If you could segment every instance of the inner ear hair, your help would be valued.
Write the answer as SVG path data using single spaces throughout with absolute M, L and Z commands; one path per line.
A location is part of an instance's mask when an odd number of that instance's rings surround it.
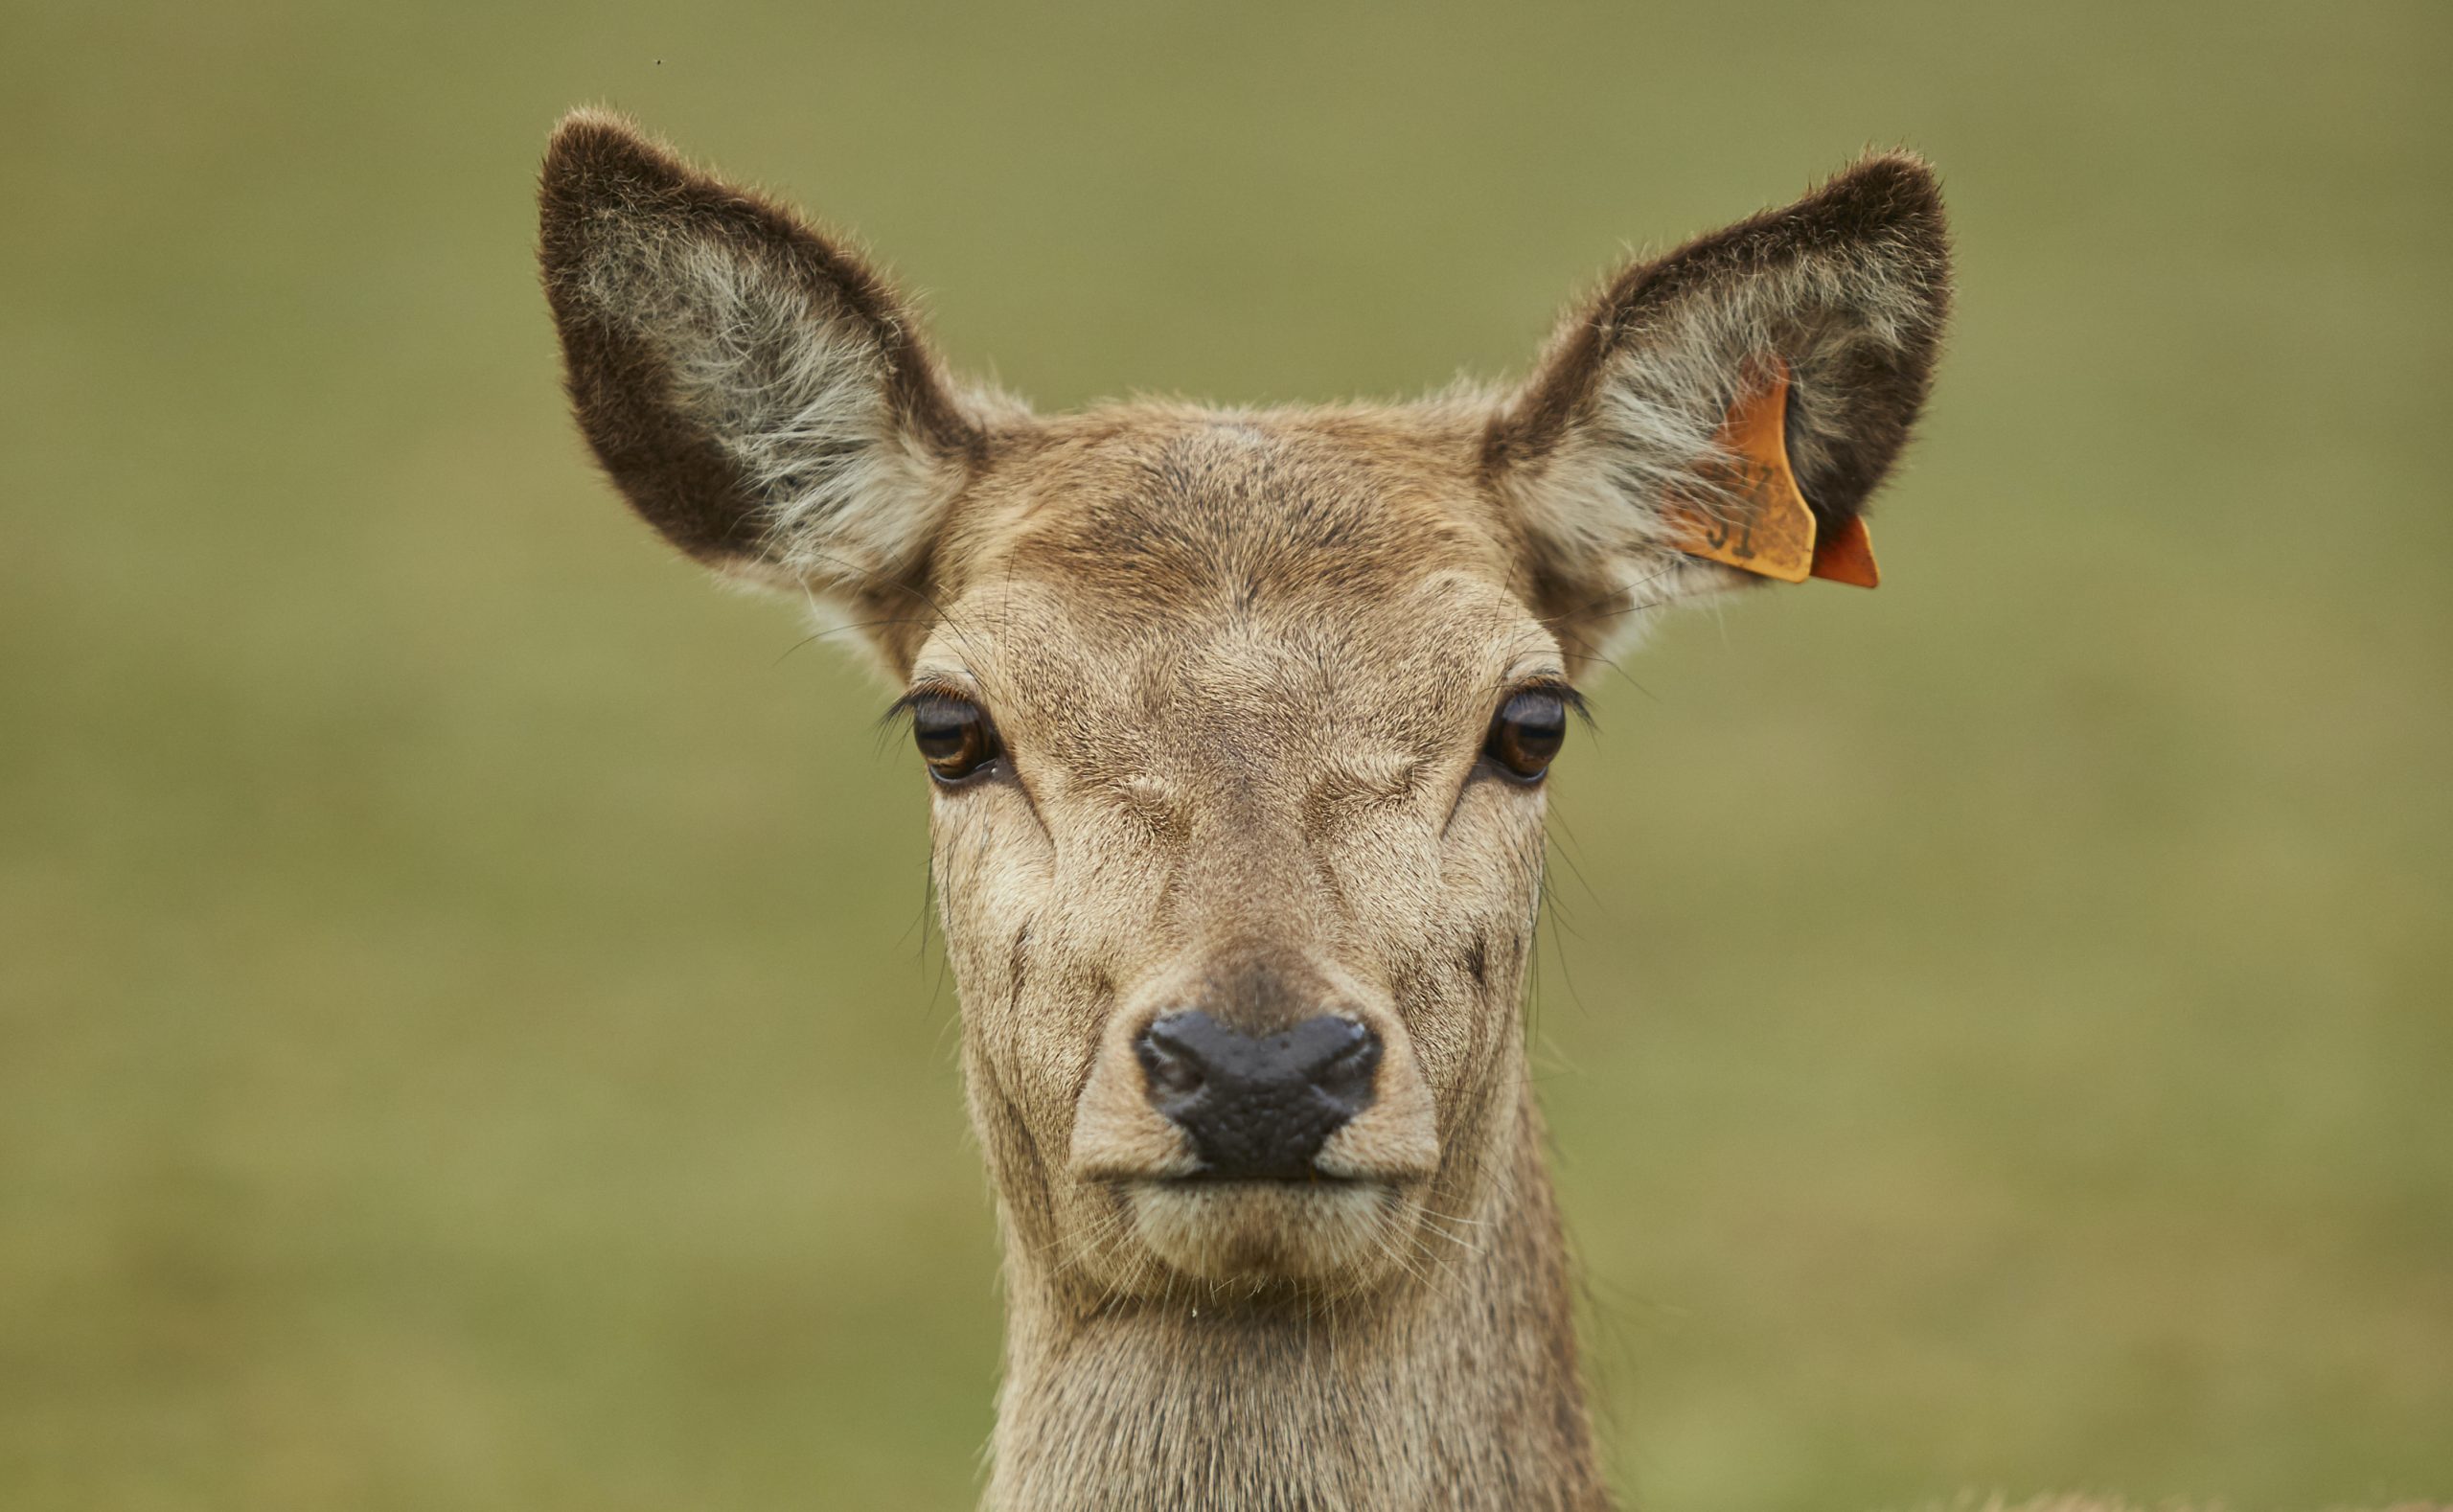
M 860 257 L 766 197 L 701 172 L 610 112 L 576 111 L 556 129 L 540 173 L 540 267 L 564 353 L 568 387 L 584 435 L 632 508 L 684 552 L 724 571 L 773 582 L 857 589 L 861 581 L 904 578 L 925 558 L 947 498 L 980 436 L 887 283 Z
M 1762 214 L 1621 271 L 1598 297 L 1563 323 L 1530 379 L 1494 422 L 1485 440 L 1485 465 L 1496 473 L 1538 478 L 1565 461 L 1599 470 L 1604 486 L 1575 488 L 1576 501 L 1553 500 L 1548 511 L 1615 509 L 1616 519 L 1550 520 L 1588 546 L 1634 546 L 1628 535 L 1659 537 L 1659 507 L 1669 494 L 1689 490 L 1717 458 L 1720 424 L 1769 356 L 1784 360 L 1792 375 L 1786 435 L 1791 465 L 1809 506 L 1826 528 L 1858 515 L 1897 458 L 1925 399 L 1951 299 L 1950 251 L 1937 178 L 1919 157 L 1896 152 L 1868 156 L 1799 202 Z

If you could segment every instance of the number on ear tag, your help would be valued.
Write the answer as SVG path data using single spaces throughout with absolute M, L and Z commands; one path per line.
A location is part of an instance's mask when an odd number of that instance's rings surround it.
M 1716 438 L 1725 458 L 1708 474 L 1708 498 L 1672 500 L 1673 545 L 1681 550 L 1783 582 L 1800 583 L 1811 576 L 1870 587 L 1880 580 L 1864 521 L 1853 516 L 1818 540 L 1817 521 L 1797 484 L 1785 447 L 1785 421 L 1790 371 L 1785 361 L 1774 356 L 1755 369 L 1769 379 L 1754 381 L 1730 410 Z

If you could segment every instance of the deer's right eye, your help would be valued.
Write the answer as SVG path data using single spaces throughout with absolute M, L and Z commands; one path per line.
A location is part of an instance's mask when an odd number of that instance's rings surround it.
M 913 699 L 910 706 L 915 743 L 934 780 L 947 785 L 957 785 L 978 774 L 1001 755 L 1001 744 L 986 713 L 969 700 L 950 695 L 927 694 Z

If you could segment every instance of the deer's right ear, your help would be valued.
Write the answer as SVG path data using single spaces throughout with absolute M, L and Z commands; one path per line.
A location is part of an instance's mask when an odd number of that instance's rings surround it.
M 915 584 L 977 444 L 978 426 L 955 400 L 890 288 L 865 263 L 764 197 L 699 172 L 613 115 L 582 110 L 556 129 L 541 171 L 540 260 L 578 421 L 598 459 L 637 513 L 691 557 L 730 575 L 858 599 Z

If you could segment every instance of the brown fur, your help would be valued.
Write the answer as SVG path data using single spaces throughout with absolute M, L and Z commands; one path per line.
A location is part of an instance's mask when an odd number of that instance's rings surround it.
M 1370 407 L 1229 412 L 1149 402 L 1046 419 L 949 386 L 873 272 L 773 205 L 699 174 L 608 116 L 566 122 L 545 162 L 543 262 L 583 429 L 638 512 L 691 555 L 860 611 L 891 676 L 986 709 L 1009 754 L 978 781 L 933 797 L 934 873 L 963 1009 L 964 1078 L 1005 1236 L 1009 1336 L 988 1501 L 997 1508 L 1593 1508 L 1605 1505 L 1578 1380 L 1566 1264 L 1527 1076 L 1521 1010 L 1545 853 L 1542 790 L 1504 780 L 1479 755 L 1492 716 L 1514 689 L 1581 672 L 1613 629 L 1737 576 L 1664 544 L 1662 494 L 1710 475 L 1712 424 L 1755 360 L 1776 353 L 1798 374 L 1797 470 L 1826 517 L 1854 513 L 1895 457 L 1924 392 L 1947 297 L 1947 253 L 1931 172 L 1901 155 L 1868 160 L 1813 197 L 1629 271 L 1563 333 L 1523 392 Z M 1324 1010 L 1353 1015 L 1383 1040 L 1376 1098 L 1321 1151 L 1326 1181 L 1188 1185 L 1184 1136 L 1152 1109 L 1129 1045 L 1156 1015 L 1194 1006 L 1257 1033 Z

